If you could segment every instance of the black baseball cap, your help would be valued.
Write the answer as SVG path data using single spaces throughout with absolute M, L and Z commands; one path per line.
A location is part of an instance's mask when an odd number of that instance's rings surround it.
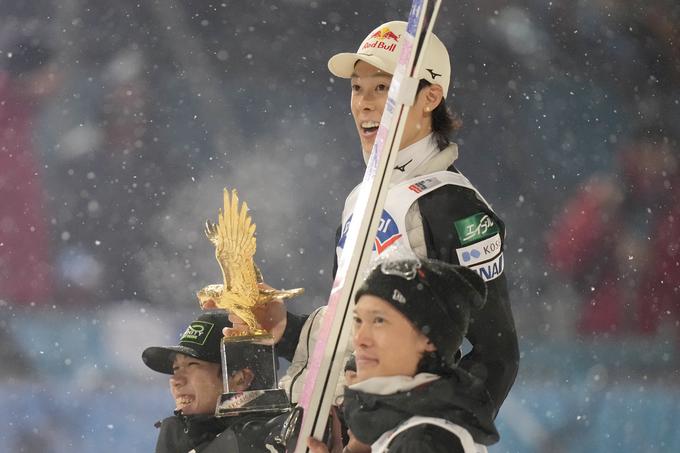
M 202 314 L 194 321 L 189 324 L 179 339 L 179 345 L 162 347 L 156 346 L 146 348 L 142 354 L 142 359 L 147 366 L 153 370 L 161 373 L 172 374 L 174 354 L 179 353 L 201 360 L 214 363 L 221 363 L 220 347 L 223 328 L 232 326 L 227 313 L 223 312 L 207 312 Z

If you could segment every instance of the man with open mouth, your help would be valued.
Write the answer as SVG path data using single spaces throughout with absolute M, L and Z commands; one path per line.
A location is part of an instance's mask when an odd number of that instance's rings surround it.
M 409 110 L 373 249 L 374 258 L 395 249 L 408 250 L 419 258 L 428 258 L 466 267 L 474 271 L 486 282 L 488 289 L 487 303 L 471 322 L 466 338 L 473 348 L 461 358 L 460 366 L 482 380 L 492 398 L 495 417 L 513 384 L 518 370 L 519 358 L 518 340 L 511 308 L 505 264 L 505 225 L 482 195 L 458 168 L 458 146 L 450 137 L 461 125 L 460 119 L 449 110 L 447 103 L 452 76 L 450 57 L 445 45 L 436 35 L 432 35 L 424 56 L 421 70 L 416 76 L 419 82 L 415 100 Z M 385 107 L 403 36 L 406 32 L 406 22 L 394 21 L 382 24 L 369 33 L 355 52 L 338 53 L 329 59 L 328 68 L 334 76 L 348 80 L 349 107 L 356 127 L 364 160 L 368 161 L 375 142 L 380 121 Z M 305 340 L 293 358 L 305 318 L 284 311 L 273 305 L 271 309 L 262 315 L 262 320 L 277 325 L 282 334 L 276 349 L 283 357 L 303 362 L 308 351 Z M 336 263 L 343 252 L 347 233 L 359 191 L 357 186 L 347 197 L 336 239 Z
M 219 441 L 220 448 L 224 445 L 238 445 L 238 451 L 261 451 L 262 442 L 252 442 L 253 436 L 244 432 L 246 424 L 255 420 L 266 422 L 268 417 L 257 416 L 215 417 L 215 411 L 219 398 L 223 391 L 223 382 L 220 349 L 223 328 L 231 326 L 226 312 L 206 312 L 189 324 L 180 338 L 179 345 L 163 347 L 148 347 L 143 351 L 142 358 L 145 364 L 154 371 L 170 375 L 170 390 L 175 403 L 174 415 L 166 418 L 157 424 L 160 429 L 155 453 L 176 453 L 211 451 Z M 229 375 L 229 388 L 233 391 L 246 391 L 256 377 L 251 368 L 238 366 L 239 358 L 232 357 L 229 362 L 234 364 L 236 371 Z M 252 446 L 257 443 L 259 448 L 248 450 Z

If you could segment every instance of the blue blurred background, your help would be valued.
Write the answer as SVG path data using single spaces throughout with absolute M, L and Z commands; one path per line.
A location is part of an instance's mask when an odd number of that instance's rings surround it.
M 305 313 L 326 302 L 330 286 L 334 235 L 346 194 L 360 181 L 365 166 L 349 111 L 349 83 L 330 76 L 325 63 L 334 52 L 351 50 L 380 22 L 407 17 L 410 2 L 257 1 L 163 1 L 3 0 L 0 5 L 0 406 L 0 452 L 153 451 L 157 434 L 153 424 L 173 410 L 167 380 L 142 365 L 141 350 L 150 345 L 173 344 L 197 310 L 195 291 L 220 279 L 210 243 L 202 236 L 202 222 L 217 215 L 223 187 L 237 187 L 258 226 L 258 261 L 267 281 L 278 288 L 306 287 L 306 295 L 289 303 L 291 311 Z M 465 124 L 455 139 L 461 149 L 458 164 L 507 223 L 506 268 L 519 335 L 522 360 L 517 381 L 498 418 L 501 440 L 491 452 L 680 452 L 680 336 L 680 195 L 678 191 L 680 110 L 680 8 L 675 0 L 628 1 L 445 1 L 435 31 L 451 51 L 454 82 L 448 99 Z

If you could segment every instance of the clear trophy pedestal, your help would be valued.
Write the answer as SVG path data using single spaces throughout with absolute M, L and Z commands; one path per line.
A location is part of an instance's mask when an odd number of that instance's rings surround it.
M 227 337 L 222 339 L 221 352 L 224 391 L 218 402 L 215 415 L 219 417 L 233 416 L 251 413 L 269 413 L 273 415 L 280 414 L 291 410 L 291 405 L 284 390 L 277 388 L 278 381 L 276 371 L 277 363 L 273 345 L 261 343 L 272 338 L 270 334 Z M 242 380 L 245 376 L 250 384 L 244 389 Z

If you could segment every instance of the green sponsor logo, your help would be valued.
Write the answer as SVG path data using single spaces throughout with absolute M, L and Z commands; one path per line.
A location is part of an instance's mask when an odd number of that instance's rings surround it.
M 464 245 L 478 241 L 482 239 L 498 233 L 499 231 L 497 224 L 494 221 L 487 213 L 479 213 L 472 216 L 459 220 L 455 222 L 455 227 L 462 244 Z
M 180 338 L 180 342 L 188 342 L 195 343 L 200 345 L 204 345 L 210 333 L 214 326 L 214 324 L 206 322 L 200 321 L 195 321 L 190 324 Z

